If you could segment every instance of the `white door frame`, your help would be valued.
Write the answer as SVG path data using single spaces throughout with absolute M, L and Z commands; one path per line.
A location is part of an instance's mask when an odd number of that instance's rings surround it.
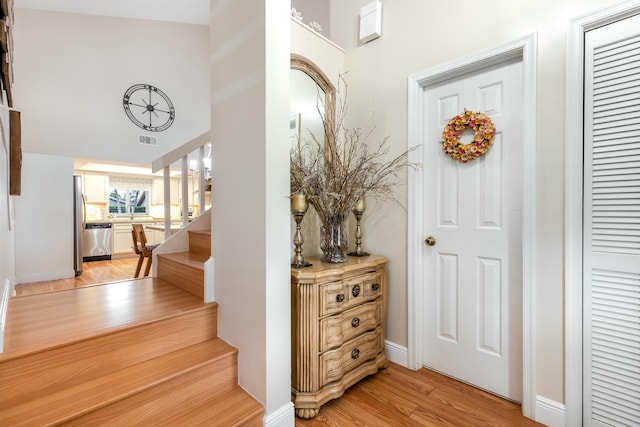
M 565 426 L 582 425 L 583 381 L 583 297 L 582 293 L 583 289 L 583 176 L 583 105 L 584 34 L 589 31 L 627 17 L 640 13 L 640 1 L 632 0 L 622 2 L 573 19 L 568 23 L 566 91 L 565 162 L 565 323 Z
M 537 35 L 534 33 L 504 45 L 409 76 L 408 81 L 408 143 L 409 149 L 423 144 L 423 113 L 421 99 L 425 88 L 453 78 L 513 59 L 521 59 L 523 64 L 523 122 L 522 133 L 523 155 L 523 181 L 522 276 L 523 356 L 523 394 L 522 411 L 525 416 L 533 418 L 535 405 L 535 296 L 534 292 L 535 238 L 535 194 L 536 98 L 536 77 Z M 426 235 L 423 224 L 425 200 L 423 185 L 423 170 L 409 172 L 408 187 L 408 367 L 415 370 L 422 367 L 423 356 L 424 316 L 426 309 L 424 305 L 424 239 Z M 421 163 L 422 152 L 418 149 L 410 152 L 410 161 Z

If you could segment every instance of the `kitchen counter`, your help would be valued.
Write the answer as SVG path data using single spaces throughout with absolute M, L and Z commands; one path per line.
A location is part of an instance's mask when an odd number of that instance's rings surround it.
M 146 229 L 151 230 L 160 231 L 164 233 L 165 229 L 164 225 L 154 225 L 150 226 L 147 226 Z M 170 228 L 171 234 L 173 234 L 180 230 L 182 228 L 180 224 L 173 223 Z
M 131 223 L 139 223 L 144 226 L 147 242 L 151 245 L 163 243 L 165 239 L 164 224 L 164 220 L 155 218 L 148 216 L 134 216 L 133 220 L 129 217 L 119 217 L 103 220 L 103 222 L 113 222 L 113 255 L 119 257 L 132 256 L 134 253 L 132 246 Z M 172 219 L 171 224 L 171 231 L 180 229 L 183 224 L 179 221 Z
M 128 216 L 124 217 L 118 217 L 98 219 L 93 219 L 89 218 L 84 222 L 89 223 L 112 223 L 117 224 L 122 223 L 126 224 L 137 223 L 164 223 L 164 219 L 160 218 L 155 218 L 148 216 L 136 216 L 132 219 Z M 172 218 L 171 223 L 181 223 L 182 221 L 178 218 Z

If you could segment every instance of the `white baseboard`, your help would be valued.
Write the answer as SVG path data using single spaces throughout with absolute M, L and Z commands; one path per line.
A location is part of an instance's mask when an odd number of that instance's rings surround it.
M 64 270 L 55 272 L 51 272 L 34 274 L 22 275 L 16 276 L 16 284 L 31 283 L 35 282 L 48 281 L 71 278 L 75 277 L 75 272 L 72 268 L 72 270 Z
M 541 396 L 536 396 L 535 420 L 550 427 L 565 427 L 565 405 Z
M 293 402 L 289 402 L 281 407 L 277 410 L 269 414 L 264 416 L 263 421 L 263 427 L 289 427 L 295 425 L 295 412 Z
M 404 347 L 389 341 L 385 341 L 385 348 L 388 361 L 395 363 L 404 367 L 408 367 L 408 348 Z

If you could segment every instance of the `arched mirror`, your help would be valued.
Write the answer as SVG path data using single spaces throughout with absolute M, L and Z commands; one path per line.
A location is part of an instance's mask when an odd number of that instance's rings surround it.
M 325 117 L 330 128 L 334 128 L 335 114 L 335 104 L 336 90 L 322 71 L 312 62 L 301 56 L 293 54 L 291 58 L 290 85 L 290 115 L 291 119 L 290 148 L 294 148 L 300 138 L 303 143 L 311 140 L 311 132 L 319 142 L 324 141 L 325 150 L 330 146 L 324 131 L 323 117 Z M 319 235 L 318 230 L 320 226 L 316 215 L 307 214 L 303 225 L 305 240 L 304 256 L 319 255 Z M 291 236 L 295 233 L 295 224 L 292 216 L 291 223 Z M 292 254 L 294 249 L 292 244 Z
M 291 149 L 295 146 L 298 139 L 311 140 L 312 133 L 318 141 L 325 141 L 326 147 L 326 138 L 323 121 L 324 116 L 332 129 L 335 118 L 335 88 L 320 69 L 312 62 L 299 55 L 291 54 L 291 71 L 290 82 L 291 86 L 290 113 L 291 120 L 290 125 L 290 131 Z

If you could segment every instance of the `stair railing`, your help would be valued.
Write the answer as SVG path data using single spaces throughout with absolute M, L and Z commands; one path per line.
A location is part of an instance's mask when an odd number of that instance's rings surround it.
M 152 162 L 152 171 L 153 173 L 163 170 L 164 199 L 164 219 L 165 239 L 169 238 L 171 234 L 170 168 L 173 163 L 181 160 L 181 190 L 182 200 L 181 204 L 182 222 L 182 227 L 186 226 L 189 221 L 188 209 L 189 199 L 188 189 L 189 171 L 189 156 L 196 152 L 197 170 L 201 171 L 205 171 L 205 148 L 211 148 L 210 130 L 201 135 L 189 141 L 157 159 Z M 202 213 L 205 209 L 205 182 L 204 173 L 198 173 L 198 198 L 199 212 Z

